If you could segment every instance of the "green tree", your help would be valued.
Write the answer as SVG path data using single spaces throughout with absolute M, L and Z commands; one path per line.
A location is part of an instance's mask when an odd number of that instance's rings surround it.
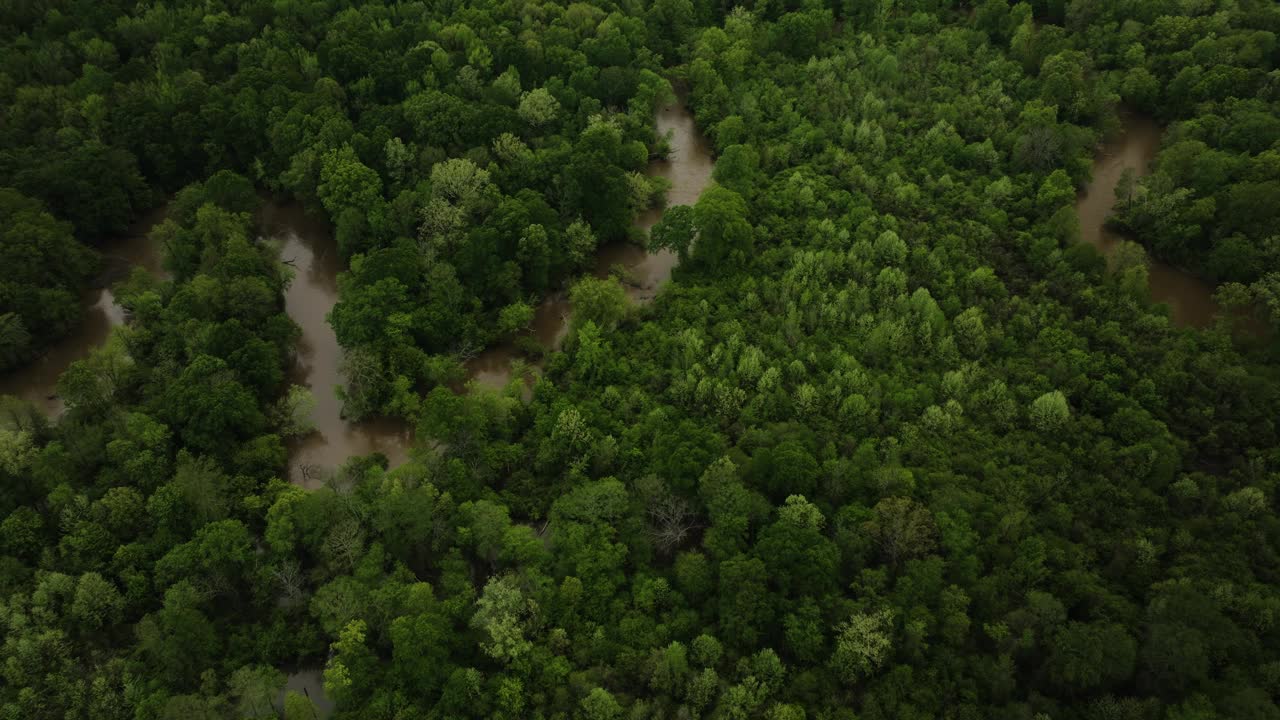
M 650 253 L 664 250 L 676 253 L 680 263 L 687 262 L 696 234 L 693 208 L 683 205 L 666 208 L 661 218 L 650 230 L 649 245 Z
M 580 704 L 580 717 L 584 720 L 615 720 L 622 716 L 622 708 L 613 695 L 603 688 L 595 687 L 582 700 Z
M 83 574 L 77 583 L 74 601 L 71 608 L 72 616 L 88 631 L 95 631 L 121 622 L 124 605 L 124 600 L 116 587 L 97 573 L 92 572 Z
M 537 88 L 524 94 L 520 101 L 518 111 L 522 120 L 536 128 L 547 124 L 555 120 L 560 111 L 560 104 L 552 94 L 544 88 Z
M 1119 625 L 1111 624 L 1071 622 L 1053 638 L 1051 656 L 1047 665 L 1053 681 L 1066 691 L 1079 692 L 1114 686 L 1127 681 L 1134 669 L 1136 650 L 1135 642 Z
M 721 635 L 730 639 L 737 648 L 752 648 L 766 628 L 772 616 L 766 581 L 768 576 L 765 566 L 761 560 L 740 555 L 719 564 L 719 619 Z
M 627 312 L 628 303 L 625 291 L 613 277 L 602 279 L 587 277 L 579 281 L 570 289 L 569 298 L 573 311 L 571 324 L 575 328 L 581 328 L 585 323 L 590 322 L 603 329 L 613 329 Z
M 377 172 L 362 163 L 351 146 L 345 145 L 339 149 L 330 150 L 323 156 L 317 193 L 325 209 L 332 218 L 337 218 L 347 209 L 366 211 L 382 199 L 382 181 Z
M 486 638 L 481 647 L 486 654 L 506 664 L 520 663 L 533 647 L 525 632 L 532 617 L 537 611 L 537 604 L 525 596 L 512 575 L 501 575 L 490 579 L 476 603 L 477 609 L 471 620 L 471 625 L 484 633 Z
M 886 662 L 893 648 L 893 637 L 892 633 L 893 611 L 883 609 L 872 613 L 857 613 L 836 628 L 835 645 L 829 663 L 832 670 L 844 683 L 853 684 L 867 680 Z
M 743 264 L 752 251 L 754 231 L 747 219 L 747 206 L 742 196 L 726 188 L 713 186 L 702 193 L 694 207 L 694 224 L 697 230 L 697 235 L 693 250 L 693 259 L 704 267 L 717 267 L 726 264 Z
M 888 561 L 896 566 L 907 559 L 924 555 L 934 549 L 937 530 L 932 514 L 912 499 L 903 497 L 892 497 L 879 501 L 873 510 L 873 517 L 864 524 L 865 530 L 877 541 L 882 552 Z
M 4 279 L 0 284 L 0 370 L 7 369 L 29 358 L 32 352 L 46 343 L 67 333 L 78 319 L 79 309 L 78 295 L 98 264 L 93 251 L 77 242 L 72 235 L 72 225 L 53 218 L 39 201 L 10 188 L 0 187 L 0 264 L 7 268 Z
M 1062 170 L 1055 170 L 1042 182 L 1036 197 L 1037 206 L 1045 213 L 1051 213 L 1060 208 L 1072 204 L 1076 195 L 1075 189 L 1068 174 Z
M 1070 408 L 1064 395 L 1059 391 L 1054 391 L 1040 396 L 1031 404 L 1030 415 L 1031 421 L 1034 427 L 1042 432 L 1053 432 L 1059 429 L 1066 423 L 1070 416 Z

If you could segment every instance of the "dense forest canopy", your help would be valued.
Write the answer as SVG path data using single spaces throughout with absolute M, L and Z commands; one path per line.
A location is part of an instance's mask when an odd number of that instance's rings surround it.
M 0 397 L 0 718 L 123 720 L 206 718 L 766 718 L 770 720 L 1280 720 L 1280 428 L 1280 6 L 1266 0 L 614 0 L 610 1 L 9 0 L 0 14 L 0 370 L 22 366 L 77 327 L 83 290 L 100 281 L 101 249 L 153 207 L 167 206 L 149 238 L 162 249 L 167 277 L 136 270 L 111 288 L 129 321 L 59 379 L 62 416 Z M 288 381 L 301 336 L 283 301 L 295 273 L 259 220 L 264 198 L 294 198 L 330 228 L 345 267 L 329 322 L 342 348 L 346 418 L 396 417 L 417 429 L 410 460 L 354 456 L 311 490 L 287 483 L 292 438 L 307 433 L 308 390 Z M 1165 128 L 1156 162 L 1119 182 L 1112 225 L 1132 239 L 1108 257 L 1080 239 L 1077 194 L 1090 185 L 1095 152 L 1137 113 Z M 671 103 L 686 104 L 716 155 L 713 181 L 692 204 L 669 206 L 648 234 L 634 224 L 668 189 L 647 167 L 673 150 L 653 116 Z M 1209 328 L 1179 327 L 1148 292 L 1148 253 L 1216 285 L 1222 312 Z M 591 274 L 598 248 L 622 241 L 678 257 L 673 278 L 650 303 L 632 298 L 626 271 Z M 504 341 L 523 355 L 505 388 L 467 384 L 466 359 Z M 542 302 L 564 295 L 572 312 L 562 346 L 540 345 L 528 330 Z M 321 669 L 324 689 L 285 693 L 305 669 Z

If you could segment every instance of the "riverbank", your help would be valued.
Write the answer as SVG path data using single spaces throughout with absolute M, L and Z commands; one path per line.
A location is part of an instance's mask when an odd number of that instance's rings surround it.
M 290 481 L 310 488 L 322 483 L 325 475 L 351 457 L 381 451 L 393 467 L 406 461 L 413 443 L 412 430 L 405 422 L 386 417 L 351 424 L 341 416 L 342 404 L 334 389 L 345 382 L 340 370 L 342 350 L 326 317 L 338 300 L 338 275 L 343 269 L 333 234 L 323 222 L 305 214 L 300 205 L 268 203 L 260 213 L 259 224 L 266 236 L 281 242 L 281 259 L 292 266 L 296 274 L 285 295 L 286 311 L 302 330 L 289 382 L 309 388 L 317 401 L 312 416 L 317 431 L 290 443 Z M 651 161 L 646 172 L 670 182 L 666 205 L 692 205 L 711 180 L 714 163 L 711 143 L 700 133 L 681 93 L 654 115 L 657 136 L 669 136 L 670 155 Z M 670 277 L 678 259 L 669 251 L 650 253 L 635 244 L 610 242 L 597 249 L 592 274 L 604 278 L 619 267 L 629 279 L 628 296 L 635 302 L 649 302 Z M 492 346 L 465 360 L 468 381 L 496 388 L 508 386 L 524 359 L 536 367 L 541 362 L 529 359 L 517 341 L 506 341 Z M 548 352 L 557 351 L 567 335 L 571 311 L 566 292 L 556 292 L 539 304 L 526 336 Z M 641 214 L 635 223 L 646 232 L 661 219 L 665 207 L 654 207 Z
M 711 181 L 714 168 L 713 144 L 700 131 L 688 107 L 685 93 L 679 91 L 674 98 L 655 113 L 655 135 L 669 138 L 670 152 L 666 157 L 651 160 L 646 170 L 648 176 L 664 178 L 669 184 L 665 205 L 647 209 L 636 218 L 636 225 L 647 233 L 661 218 L 666 208 L 678 205 L 693 205 Z M 592 273 L 599 278 L 609 277 L 618 267 L 628 279 L 625 285 L 630 300 L 640 303 L 652 301 L 663 283 L 669 280 L 678 260 L 676 254 L 666 249 L 651 253 L 647 249 L 628 242 L 612 242 L 598 247 Z M 516 342 L 508 341 L 490 347 L 465 362 L 469 379 L 491 387 L 504 387 L 511 382 L 513 361 L 526 357 Z M 533 323 L 526 334 L 548 351 L 556 351 L 567 335 L 571 309 L 565 293 L 557 293 L 544 301 L 537 309 Z
M 99 251 L 103 261 L 103 267 L 92 287 L 83 294 L 81 323 L 76 330 L 49 346 L 39 358 L 0 376 L 0 395 L 11 395 L 30 402 L 48 416 L 57 418 L 65 411 L 65 404 L 57 391 L 57 381 L 73 362 L 86 358 L 95 349 L 106 343 L 113 329 L 126 323 L 125 311 L 116 302 L 110 286 L 129 275 L 136 266 L 163 278 L 166 274 L 163 269 L 161 248 L 149 238 L 151 230 L 166 218 L 168 206 L 163 204 L 142 216 L 124 236 L 106 241 Z
M 1126 170 L 1132 170 L 1140 177 L 1148 174 L 1160 148 L 1162 130 L 1152 118 L 1135 112 L 1122 112 L 1121 117 L 1121 132 L 1101 145 L 1093 165 L 1093 180 L 1079 197 L 1076 208 L 1080 224 L 1080 240 L 1092 245 L 1109 258 L 1122 241 L 1130 239 L 1108 226 L 1107 221 L 1115 206 L 1115 190 Z M 1171 320 L 1179 326 L 1208 327 L 1221 310 L 1213 297 L 1215 288 L 1205 280 L 1147 254 L 1148 280 L 1152 301 L 1169 306 Z

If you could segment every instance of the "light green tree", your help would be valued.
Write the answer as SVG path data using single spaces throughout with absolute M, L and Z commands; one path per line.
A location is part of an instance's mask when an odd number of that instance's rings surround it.
M 622 708 L 613 695 L 603 688 L 595 687 L 581 702 L 579 717 L 583 720 L 615 720 L 621 716 Z
M 116 586 L 94 571 L 82 575 L 77 584 L 75 595 L 71 608 L 73 616 L 87 629 L 96 630 L 120 622 L 124 606 L 124 600 Z
M 387 141 L 384 146 L 384 154 L 388 172 L 393 179 L 398 181 L 404 178 L 413 161 L 413 154 L 411 150 L 398 136 Z
M 1070 408 L 1066 398 L 1059 390 L 1043 394 L 1031 404 L 1030 415 L 1031 421 L 1034 427 L 1043 432 L 1053 432 L 1059 429 L 1066 423 L 1070 416 Z
M 526 598 L 514 577 L 509 574 L 490 578 L 476 604 L 478 609 L 471 619 L 471 626 L 482 631 L 487 638 L 482 643 L 482 648 L 487 655 L 505 663 L 520 661 L 534 646 L 525 635 L 526 628 L 537 610 L 537 605 L 532 599 Z
M 1047 214 L 1054 212 L 1059 208 L 1070 204 L 1074 201 L 1076 193 L 1070 177 L 1064 170 L 1058 169 L 1049 175 L 1042 184 L 1037 193 L 1037 204 L 1041 211 Z
M 511 65 L 499 77 L 495 79 L 492 85 L 496 99 L 500 102 L 507 105 L 514 105 L 520 98 L 522 90 L 520 74 L 515 65 Z
M 969 307 L 958 315 L 953 322 L 953 330 L 959 350 L 970 358 L 976 358 L 982 355 L 987 350 L 987 333 L 983 319 L 983 311 L 976 307 Z
M 571 262 L 575 267 L 584 267 L 592 257 L 597 247 L 597 240 L 589 224 L 580 218 L 569 225 L 565 232 L 565 246 Z
M 531 324 L 535 316 L 535 309 L 527 303 L 521 302 L 516 302 L 502 308 L 499 312 L 497 325 L 500 333 L 504 335 L 510 335 L 525 329 Z
M 315 397 L 309 388 L 299 385 L 291 385 L 287 393 L 277 402 L 274 419 L 279 432 L 283 437 L 299 437 L 304 436 L 314 431 L 315 425 L 312 418 L 316 405 Z
M 35 456 L 36 450 L 32 433 L 27 430 L 13 430 L 0 428 L 0 469 L 9 474 L 16 476 L 25 470 Z
M 531 156 L 531 152 L 526 144 L 512 133 L 507 132 L 502 134 L 494 140 L 493 145 L 494 152 L 500 161 L 508 165 L 514 164 Z
M 858 613 L 837 627 L 835 647 L 829 662 L 831 669 L 846 683 L 853 684 L 869 678 L 886 661 L 892 648 L 892 627 L 893 613 L 889 608 L 870 613 Z
M 324 688 L 327 695 L 340 703 L 360 696 L 365 692 L 366 684 L 372 681 L 377 659 L 366 644 L 367 626 L 363 620 L 352 620 L 341 630 L 338 640 L 332 643 L 330 656 L 324 671 Z
M 577 329 L 590 320 L 603 330 L 613 329 L 626 314 L 627 300 L 625 291 L 615 278 L 603 278 L 585 277 L 570 289 L 569 296 L 573 311 L 571 325 Z
M 462 158 L 452 158 L 431 167 L 431 184 L 432 194 L 460 207 L 467 208 L 474 206 L 491 186 L 489 172 L 480 168 L 472 161 Z
M 337 218 L 348 208 L 365 212 L 382 198 L 382 182 L 377 172 L 363 164 L 350 145 L 326 152 L 322 159 L 317 194 L 331 218 Z
M 560 104 L 551 93 L 544 88 L 538 88 L 525 94 L 520 102 L 518 112 L 522 120 L 535 127 L 540 127 L 554 120 L 560 111 Z
M 786 498 L 784 506 L 778 509 L 779 521 L 787 523 L 796 527 L 807 528 L 820 531 L 825 524 L 825 519 L 819 509 L 802 495 L 791 495 Z

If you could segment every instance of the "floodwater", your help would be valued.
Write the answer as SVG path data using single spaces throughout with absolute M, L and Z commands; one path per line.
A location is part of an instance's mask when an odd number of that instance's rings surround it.
M 323 669 L 319 668 L 299 670 L 288 675 L 285 688 L 279 699 L 281 707 L 283 707 L 285 693 L 292 691 L 303 695 L 311 700 L 315 711 L 315 720 L 323 720 L 331 716 L 336 708 L 335 703 L 327 697 L 323 685 Z
M 697 128 L 694 118 L 685 105 L 683 94 L 655 114 L 655 133 L 660 137 L 669 133 L 671 152 L 667 158 L 652 161 L 647 170 L 647 175 L 666 178 L 671 184 L 667 197 L 667 206 L 694 205 L 703 190 L 710 183 L 714 165 L 713 148 L 710 142 Z M 670 277 L 677 262 L 676 254 L 665 249 L 654 254 L 630 243 L 611 243 L 600 248 L 594 274 L 605 278 L 616 264 L 624 267 L 633 282 L 632 297 L 638 300 L 651 300 L 658 287 Z M 653 207 L 641 214 L 635 223 L 647 231 L 661 219 L 665 208 Z
M 412 443 L 411 429 L 403 422 L 386 418 L 348 424 L 335 388 L 345 383 L 340 371 L 342 352 L 326 317 L 338 299 L 337 276 L 343 269 L 334 238 L 325 223 L 304 213 L 300 205 L 267 202 L 257 218 L 263 233 L 281 244 L 280 256 L 296 273 L 285 294 L 286 312 L 302 328 L 288 382 L 309 387 L 317 401 L 312 416 L 317 431 L 290 442 L 290 480 L 307 488 L 321 485 L 326 475 L 352 457 L 381 451 L 394 467 L 407 459 Z M 89 294 L 83 329 L 52 348 L 40 361 L 0 379 L 0 391 L 32 400 L 54 415 L 62 411 L 62 403 L 55 395 L 56 378 L 71 364 L 105 341 L 113 327 L 124 322 L 123 312 L 105 287 Z M 693 204 L 710 179 L 713 167 L 712 150 L 680 98 L 657 112 L 655 122 L 659 136 L 670 133 L 672 152 L 668 158 L 651 162 L 648 173 L 669 179 L 668 205 Z M 599 248 L 593 274 L 605 278 L 616 265 L 625 269 L 631 299 L 642 302 L 652 299 L 677 262 L 671 252 L 648 253 L 638 246 L 615 242 Z M 161 252 L 146 239 L 146 231 L 163 217 L 162 210 L 147 218 L 131 236 L 111 243 L 103 250 L 112 283 L 137 265 L 159 273 Z M 567 334 L 570 308 L 564 292 L 552 296 L 538 307 L 529 334 L 548 350 L 557 349 Z M 485 385 L 504 386 L 512 380 L 512 361 L 523 356 L 513 343 L 503 343 L 481 353 L 466 363 L 470 378 Z M 637 225 L 647 230 L 660 219 L 663 210 L 654 207 L 637 218 Z
M 302 334 L 295 347 L 296 357 L 288 377 L 290 383 L 309 387 L 317 401 L 312 416 L 317 431 L 289 442 L 291 482 L 308 487 L 320 486 L 327 472 L 335 469 L 351 457 L 381 451 L 393 466 L 406 461 L 412 441 L 410 429 L 404 422 L 385 418 L 349 424 L 341 415 L 342 404 L 334 389 L 345 383 L 340 371 L 342 352 L 326 317 L 338 299 L 337 275 L 343 269 L 335 240 L 323 222 L 305 214 L 300 205 L 267 203 L 260 212 L 259 220 L 263 233 L 281 243 L 280 258 L 293 266 L 295 275 L 285 294 L 286 312 L 301 328 Z
M 1110 215 L 1115 203 L 1114 190 L 1125 169 L 1131 168 L 1139 175 L 1147 175 L 1160 147 L 1161 129 L 1150 117 L 1134 113 L 1124 113 L 1121 118 L 1123 131 L 1120 136 L 1106 142 L 1095 159 L 1091 184 L 1081 196 L 1077 205 L 1082 240 L 1096 247 L 1108 257 L 1121 241 L 1129 238 L 1106 227 L 1106 218 Z M 1152 257 L 1148 256 L 1148 276 L 1152 301 L 1168 305 L 1173 323 L 1198 327 L 1210 326 L 1220 307 L 1212 298 L 1214 287 L 1202 279 Z
M 511 381 L 513 374 L 513 361 L 523 356 L 513 342 L 503 342 L 482 351 L 464 363 L 468 379 L 490 387 L 503 387 Z M 564 291 L 550 297 L 537 307 L 529 333 L 541 346 L 550 350 L 558 348 L 568 334 L 570 305 Z
M 650 161 L 647 175 L 665 177 L 672 184 L 667 193 L 667 206 L 695 204 L 702 190 L 710 183 L 714 164 L 712 145 L 698 129 L 682 93 L 655 114 L 655 130 L 659 137 L 669 134 L 671 152 L 667 158 Z M 593 272 L 596 277 L 608 277 L 616 266 L 622 269 L 629 298 L 639 303 L 653 300 L 662 283 L 669 279 L 677 262 L 676 254 L 666 249 L 652 254 L 643 248 L 627 242 L 613 242 L 601 246 L 597 251 Z M 469 379 L 490 387 L 503 387 L 512 381 L 512 361 L 522 356 L 514 342 L 504 342 L 488 348 L 465 363 Z M 570 307 L 565 293 L 557 293 L 538 307 L 529 333 L 547 350 L 556 350 L 568 333 Z M 647 231 L 661 219 L 664 208 L 656 207 L 645 211 L 637 218 L 636 225 Z
M 161 249 L 147 237 L 151 228 L 165 218 L 166 207 L 162 206 L 141 217 L 126 236 L 106 241 L 99 249 L 102 259 L 102 271 L 94 283 L 95 287 L 85 292 L 83 300 L 82 324 L 69 335 L 51 345 L 41 357 L 0 377 L 0 395 L 13 395 L 31 402 L 52 418 L 60 416 L 65 408 L 64 401 L 57 395 L 56 382 L 73 362 L 86 358 L 92 350 L 103 345 L 114 328 L 123 324 L 126 319 L 124 309 L 117 305 L 109 286 L 127 277 L 134 267 L 141 267 L 154 274 L 163 276 Z

